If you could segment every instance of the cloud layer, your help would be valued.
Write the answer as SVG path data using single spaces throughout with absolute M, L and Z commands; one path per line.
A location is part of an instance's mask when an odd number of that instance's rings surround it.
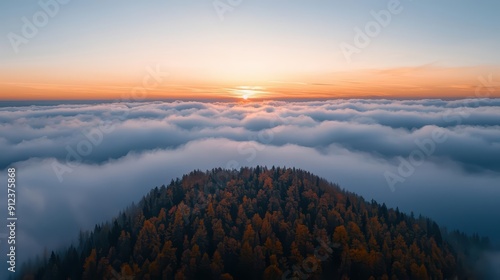
M 433 130 L 442 129 L 448 140 L 436 150 L 432 157 L 449 159 L 470 170 L 500 172 L 500 135 L 500 99 L 476 100 L 444 101 L 440 100 L 404 101 L 380 100 L 342 100 L 319 102 L 300 102 L 294 103 L 274 102 L 239 104 L 235 103 L 162 102 L 79 105 L 9 107 L 0 109 L 0 152 L 3 156 L 0 162 L 0 168 L 4 168 L 9 164 L 35 157 L 44 158 L 53 157 L 62 161 L 76 159 L 70 155 L 81 150 L 82 160 L 89 163 L 102 163 L 112 159 L 118 159 L 132 152 L 140 152 L 158 149 L 174 149 L 191 141 L 210 138 L 221 138 L 237 141 L 255 141 L 274 146 L 284 146 L 290 144 L 322 150 L 330 145 L 336 145 L 351 150 L 387 159 L 408 155 L 416 148 L 414 140 L 429 138 Z M 91 151 L 87 156 L 88 140 L 92 143 Z
M 174 102 L 113 103 L 14 107 L 0 107 L 0 170 L 14 165 L 18 171 L 18 205 L 20 250 L 40 252 L 45 246 L 50 249 L 75 238 L 80 228 L 87 229 L 112 217 L 133 201 L 137 201 L 151 189 L 194 169 L 210 169 L 216 167 L 237 168 L 241 166 L 267 165 L 293 166 L 309 170 L 367 198 L 385 202 L 390 206 L 426 215 L 449 227 L 487 235 L 494 239 L 500 226 L 489 221 L 500 220 L 500 207 L 495 199 L 500 196 L 500 99 L 473 99 L 453 101 L 437 100 L 343 100 L 303 102 L 224 103 Z M 386 176 L 388 172 L 400 178 L 391 188 Z M 414 171 L 401 173 L 402 162 L 407 162 Z M 6 171 L 1 171 L 0 180 L 5 181 Z M 0 209 L 5 209 L 5 201 L 0 201 Z

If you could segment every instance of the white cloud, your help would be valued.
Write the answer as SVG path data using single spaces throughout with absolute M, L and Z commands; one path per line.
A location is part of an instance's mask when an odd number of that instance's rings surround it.
M 0 167 L 16 166 L 18 171 L 19 238 L 21 251 L 38 253 L 45 247 L 52 248 L 62 243 L 66 244 L 76 238 L 79 228 L 90 229 L 96 223 L 108 220 L 133 201 L 137 201 L 152 188 L 195 169 L 203 170 L 236 164 L 240 166 L 271 165 L 302 168 L 333 181 L 350 190 L 400 209 L 428 215 L 444 225 L 463 230 L 474 230 L 494 238 L 499 228 L 477 218 L 487 216 L 494 220 L 499 220 L 500 207 L 494 198 L 500 197 L 500 112 L 498 99 L 480 100 L 480 106 L 469 100 L 467 109 L 462 108 L 463 101 L 423 100 L 419 101 L 367 100 L 338 100 L 319 102 L 210 103 L 188 102 L 146 102 L 142 103 L 13 107 L 0 108 Z M 448 137 L 405 182 L 399 185 L 396 192 L 391 192 L 383 175 L 386 170 L 396 172 L 398 156 L 406 157 L 417 148 L 415 140 L 431 137 L 433 130 L 442 128 Z M 64 175 L 61 183 L 55 174 L 52 165 L 54 161 L 64 164 L 68 155 L 67 146 L 76 151 L 81 141 L 89 141 L 84 132 L 99 128 L 101 122 L 113 120 L 113 131 L 102 133 L 102 141 L 92 146 L 91 153 L 82 157 L 83 163 Z M 0 181 L 6 181 L 5 172 L 1 172 Z M 5 210 L 5 201 L 0 201 L 0 208 Z

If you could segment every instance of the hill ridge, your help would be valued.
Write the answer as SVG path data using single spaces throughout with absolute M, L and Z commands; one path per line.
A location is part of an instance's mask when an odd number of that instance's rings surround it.
M 168 186 L 155 187 L 137 203 L 129 207 L 110 222 L 95 226 L 93 231 L 80 233 L 78 245 L 70 247 L 58 253 L 52 252 L 50 257 L 40 263 L 25 265 L 21 274 L 28 279 L 288 279 L 373 279 L 466 279 L 475 278 L 471 269 L 463 264 L 464 258 L 445 240 L 437 223 L 427 218 L 404 214 L 397 209 L 390 209 L 373 201 L 368 202 L 359 196 L 302 169 L 258 166 L 231 170 L 218 168 L 206 171 L 195 170 L 171 182 Z

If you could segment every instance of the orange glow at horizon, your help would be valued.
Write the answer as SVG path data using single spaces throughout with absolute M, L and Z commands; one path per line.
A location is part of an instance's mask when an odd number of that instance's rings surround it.
M 142 88 L 141 94 L 137 94 L 141 100 L 156 99 L 235 99 L 254 100 L 315 98 L 319 99 L 336 98 L 459 98 L 482 97 L 500 97 L 499 78 L 490 73 L 499 73 L 499 69 L 492 67 L 440 67 L 428 65 L 418 67 L 406 67 L 383 69 L 362 69 L 354 71 L 297 74 L 284 77 L 272 77 L 268 80 L 261 80 L 224 82 L 220 80 L 197 79 L 193 77 L 177 76 L 166 77 L 164 82 L 146 87 L 142 86 L 142 79 L 122 78 L 111 78 L 107 82 L 103 76 L 93 80 L 63 79 L 55 76 L 41 75 L 35 79 L 12 73 L 0 73 L 0 100 L 52 100 L 91 99 L 132 99 L 137 88 Z

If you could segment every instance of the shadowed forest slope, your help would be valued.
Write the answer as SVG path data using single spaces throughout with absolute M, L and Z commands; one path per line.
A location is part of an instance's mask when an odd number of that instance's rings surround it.
M 174 180 L 168 185 L 155 188 L 138 203 L 133 205 L 121 213 L 111 222 L 96 226 L 93 231 L 80 233 L 78 244 L 57 252 L 53 252 L 24 266 L 20 279 L 258 279 L 456 279 L 474 279 L 472 271 L 465 266 L 463 254 L 454 250 L 446 240 L 437 224 L 429 219 L 405 214 L 372 201 L 368 202 L 359 196 L 348 192 L 308 172 L 296 169 L 255 167 L 232 171 L 217 169 L 205 172 L 194 171 L 180 179 Z M 456 233 L 462 243 L 470 242 L 486 246 L 488 240 L 474 239 Z

